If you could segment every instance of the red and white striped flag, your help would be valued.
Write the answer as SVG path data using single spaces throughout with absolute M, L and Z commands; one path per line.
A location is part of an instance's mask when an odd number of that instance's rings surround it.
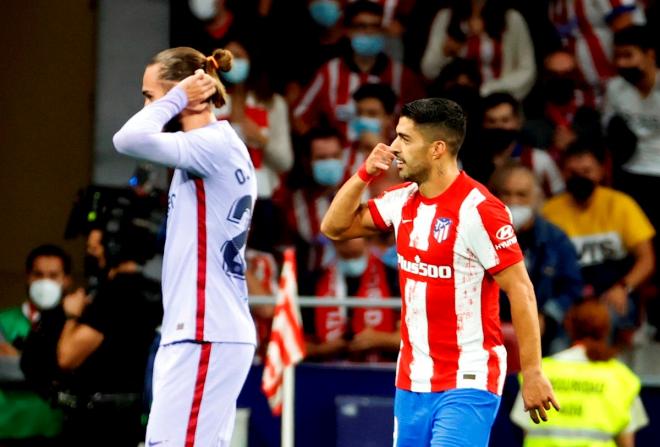
M 280 280 L 270 339 L 268 344 L 262 381 L 262 389 L 268 400 L 273 414 L 280 415 L 282 411 L 282 389 L 284 369 L 301 361 L 305 355 L 305 344 L 303 338 L 301 319 L 297 302 L 297 289 L 295 251 L 287 248 L 284 253 L 284 260 Z

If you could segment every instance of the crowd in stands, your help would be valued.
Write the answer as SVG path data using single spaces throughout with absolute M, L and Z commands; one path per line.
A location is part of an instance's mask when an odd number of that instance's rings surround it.
M 226 48 L 234 54 L 233 69 L 221 75 L 230 99 L 215 115 L 230 122 L 247 146 L 257 172 L 258 195 L 247 245 L 247 279 L 251 295 L 272 295 L 275 291 L 283 247 L 296 247 L 299 294 L 307 297 L 400 297 L 394 234 L 334 244 L 320 232 L 320 223 L 337 189 L 353 174 L 378 142 L 392 142 L 401 105 L 428 96 L 443 96 L 460 103 L 468 117 L 468 134 L 458 156 L 463 170 L 487 186 L 508 206 L 536 293 L 544 356 L 569 348 L 571 340 L 564 327 L 566 316 L 575 305 L 590 300 L 606 305 L 611 323 L 610 342 L 625 350 L 660 322 L 655 255 L 659 244 L 655 229 L 660 225 L 660 204 L 654 197 L 660 189 L 660 86 L 655 55 L 660 39 L 648 31 L 660 18 L 655 0 L 510 0 L 192 0 L 171 2 L 171 46 L 191 46 L 209 55 L 214 48 Z M 399 343 L 399 311 L 386 308 L 347 308 L 339 306 L 302 309 L 309 360 L 395 361 Z M 11 341 L 26 338 L 30 324 L 12 329 L 0 313 L 0 358 L 18 355 L 22 346 Z M 59 269 L 53 279 L 65 288 L 70 270 L 67 256 L 55 251 L 42 255 Z M 252 308 L 262 344 L 267 341 L 273 308 L 264 305 Z M 400 182 L 394 167 L 370 184 L 365 200 Z M 38 322 L 39 293 L 31 290 L 21 310 L 29 322 Z M 515 350 L 510 336 L 508 300 L 502 296 L 501 312 L 507 346 Z M 61 423 L 61 415 L 53 412 L 35 436 L 48 436 L 53 426 Z M 42 264 L 28 264 L 28 285 L 32 285 Z M 509 355 L 510 372 L 516 372 L 515 355 Z
M 547 0 L 543 8 L 531 8 L 527 2 L 489 0 L 417 2 L 409 0 L 321 0 L 292 2 L 180 1 L 171 32 L 172 44 L 192 46 L 207 52 L 217 47 L 230 48 L 236 55 L 235 67 L 224 78 L 231 95 L 231 106 L 218 111 L 218 117 L 228 119 L 247 143 L 260 176 L 259 196 L 249 240 L 252 291 L 273 289 L 259 286 L 273 281 L 282 247 L 292 245 L 297 249 L 300 295 L 310 296 L 398 297 L 394 236 L 345 245 L 332 243 L 320 233 L 320 222 L 336 190 L 357 170 L 376 143 L 393 141 L 400 106 L 413 99 L 438 95 L 457 101 L 469 115 L 468 134 L 459 155 L 462 168 L 474 178 L 489 186 L 509 207 L 537 294 L 545 355 L 559 351 L 570 343 L 562 324 L 567 310 L 584 299 L 598 299 L 608 304 L 613 322 L 612 340 L 618 347 L 631 347 L 637 328 L 657 323 L 655 257 L 659 205 L 652 200 L 660 168 L 660 113 L 657 107 L 655 40 L 645 24 L 656 21 L 656 2 Z M 396 351 L 396 316 L 382 308 L 369 312 L 340 308 L 304 308 L 303 313 L 311 359 L 381 359 L 392 346 Z M 394 168 L 371 184 L 365 200 L 400 182 Z M 501 318 L 510 322 L 507 300 L 502 297 Z M 367 355 L 375 347 L 383 351 L 380 356 Z M 363 355 L 356 355 L 357 346 L 365 346 Z

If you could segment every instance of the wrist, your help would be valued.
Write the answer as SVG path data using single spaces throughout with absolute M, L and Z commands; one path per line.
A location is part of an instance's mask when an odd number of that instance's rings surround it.
M 370 183 L 377 175 L 372 174 L 368 173 L 367 169 L 366 168 L 366 162 L 360 166 L 360 167 L 357 172 L 358 177 L 363 181 L 366 183 Z

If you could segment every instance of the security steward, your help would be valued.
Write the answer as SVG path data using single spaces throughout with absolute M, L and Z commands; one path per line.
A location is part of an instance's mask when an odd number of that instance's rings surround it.
M 571 348 L 543 360 L 542 367 L 552 384 L 557 398 L 562 404 L 561 411 L 548 417 L 548 422 L 541 425 L 533 424 L 524 412 L 522 397 L 519 393 L 511 413 L 511 420 L 525 431 L 524 447 L 599 447 L 634 446 L 634 433 L 649 422 L 639 395 L 640 382 L 636 375 L 623 364 L 614 358 L 616 352 L 607 344 L 610 328 L 610 319 L 607 305 L 591 299 L 570 309 L 565 322 L 567 331 L 574 344 Z
M 141 266 L 149 257 L 144 249 L 149 236 L 144 230 L 130 223 L 116 224 L 93 230 L 88 240 L 88 253 L 94 253 L 100 263 L 108 265 L 107 279 L 98 285 L 93 301 L 82 288 L 64 298 L 62 315 L 52 317 L 48 325 L 51 335 L 37 333 L 32 341 L 27 342 L 28 357 L 24 357 L 22 367 L 27 376 L 39 377 L 41 367 L 51 359 L 56 363 L 52 380 L 54 384 L 57 403 L 64 411 L 63 446 L 96 446 L 135 447 L 144 437 L 142 422 L 145 372 L 150 346 L 163 317 L 159 283 L 146 278 L 141 272 Z M 97 231 L 101 232 L 102 249 L 89 247 L 89 243 L 99 236 Z M 53 329 L 58 327 L 57 319 L 62 332 L 53 334 Z

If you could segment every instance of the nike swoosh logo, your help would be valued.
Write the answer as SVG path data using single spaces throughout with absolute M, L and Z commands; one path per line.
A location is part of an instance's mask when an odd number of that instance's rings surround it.
M 149 441 L 148 444 L 149 447 L 157 446 L 158 445 L 163 444 L 164 441 L 159 441 L 153 442 L 155 441 Z

